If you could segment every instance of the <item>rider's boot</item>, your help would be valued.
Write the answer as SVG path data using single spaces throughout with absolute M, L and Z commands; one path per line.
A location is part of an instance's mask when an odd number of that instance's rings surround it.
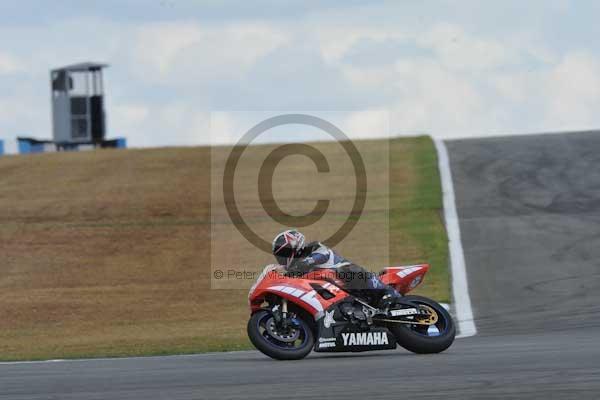
M 382 309 L 386 309 L 393 305 L 396 301 L 402 297 L 402 295 L 396 291 L 393 287 L 382 282 L 379 277 L 372 273 L 370 281 L 370 289 L 374 291 L 375 295 L 372 302 L 375 307 Z
M 402 298 L 402 295 L 396 291 L 392 286 L 386 285 L 386 287 L 382 290 L 382 294 L 377 303 L 377 307 L 381 309 L 386 309 L 396 303 L 396 301 Z

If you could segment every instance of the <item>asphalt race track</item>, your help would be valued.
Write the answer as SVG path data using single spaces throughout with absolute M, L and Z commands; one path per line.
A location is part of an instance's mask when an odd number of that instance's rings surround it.
M 447 143 L 452 168 L 470 289 L 479 335 L 458 340 L 446 353 L 419 357 L 405 351 L 331 355 L 314 355 L 299 362 L 275 362 L 256 352 L 248 352 L 107 360 L 89 360 L 49 363 L 0 364 L 0 399 L 278 399 L 289 398 L 400 399 L 428 398 L 461 399 L 600 398 L 600 131 L 563 135 L 544 135 L 453 141 Z

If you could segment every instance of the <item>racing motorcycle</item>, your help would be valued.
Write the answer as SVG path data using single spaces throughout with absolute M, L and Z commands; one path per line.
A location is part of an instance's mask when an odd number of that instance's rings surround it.
M 266 266 L 251 289 L 249 295 L 251 314 L 247 327 L 248 336 L 255 347 L 269 357 L 281 360 L 303 359 L 312 351 L 319 352 L 355 352 L 394 349 L 399 345 L 415 353 L 438 353 L 444 351 L 454 342 L 456 328 L 448 311 L 435 301 L 424 297 L 406 294 L 420 284 L 429 268 L 428 264 L 388 267 L 378 275 L 383 283 L 393 286 L 402 296 L 391 305 L 382 309 L 371 306 L 367 295 L 354 295 L 343 289 L 343 283 L 336 279 L 336 273 L 329 269 L 312 271 L 300 277 L 290 277 L 279 273 L 276 265 Z

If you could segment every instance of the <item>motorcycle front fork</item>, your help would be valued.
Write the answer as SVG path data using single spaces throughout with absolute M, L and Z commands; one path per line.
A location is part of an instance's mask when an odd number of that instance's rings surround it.
M 287 299 L 283 298 L 281 300 L 281 304 L 275 305 L 272 309 L 273 316 L 276 324 L 281 326 L 285 329 L 288 325 L 288 304 Z

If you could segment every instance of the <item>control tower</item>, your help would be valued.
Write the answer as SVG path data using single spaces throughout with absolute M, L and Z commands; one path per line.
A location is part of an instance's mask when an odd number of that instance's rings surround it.
M 99 148 L 127 148 L 127 138 L 121 137 L 106 139 L 106 119 L 104 89 L 103 70 L 109 65 L 99 63 L 85 62 L 51 70 L 50 75 L 52 114 L 52 127 L 53 135 L 52 140 L 23 136 L 17 136 L 18 149 L 21 154 L 50 152 L 55 151 L 74 151 Z
M 91 144 L 95 146 L 102 145 L 105 139 L 106 131 L 106 115 L 104 105 L 104 94 L 102 70 L 109 65 L 104 64 L 85 62 L 51 70 L 51 80 L 53 128 L 53 142 L 60 148 L 67 149 L 80 144 Z

